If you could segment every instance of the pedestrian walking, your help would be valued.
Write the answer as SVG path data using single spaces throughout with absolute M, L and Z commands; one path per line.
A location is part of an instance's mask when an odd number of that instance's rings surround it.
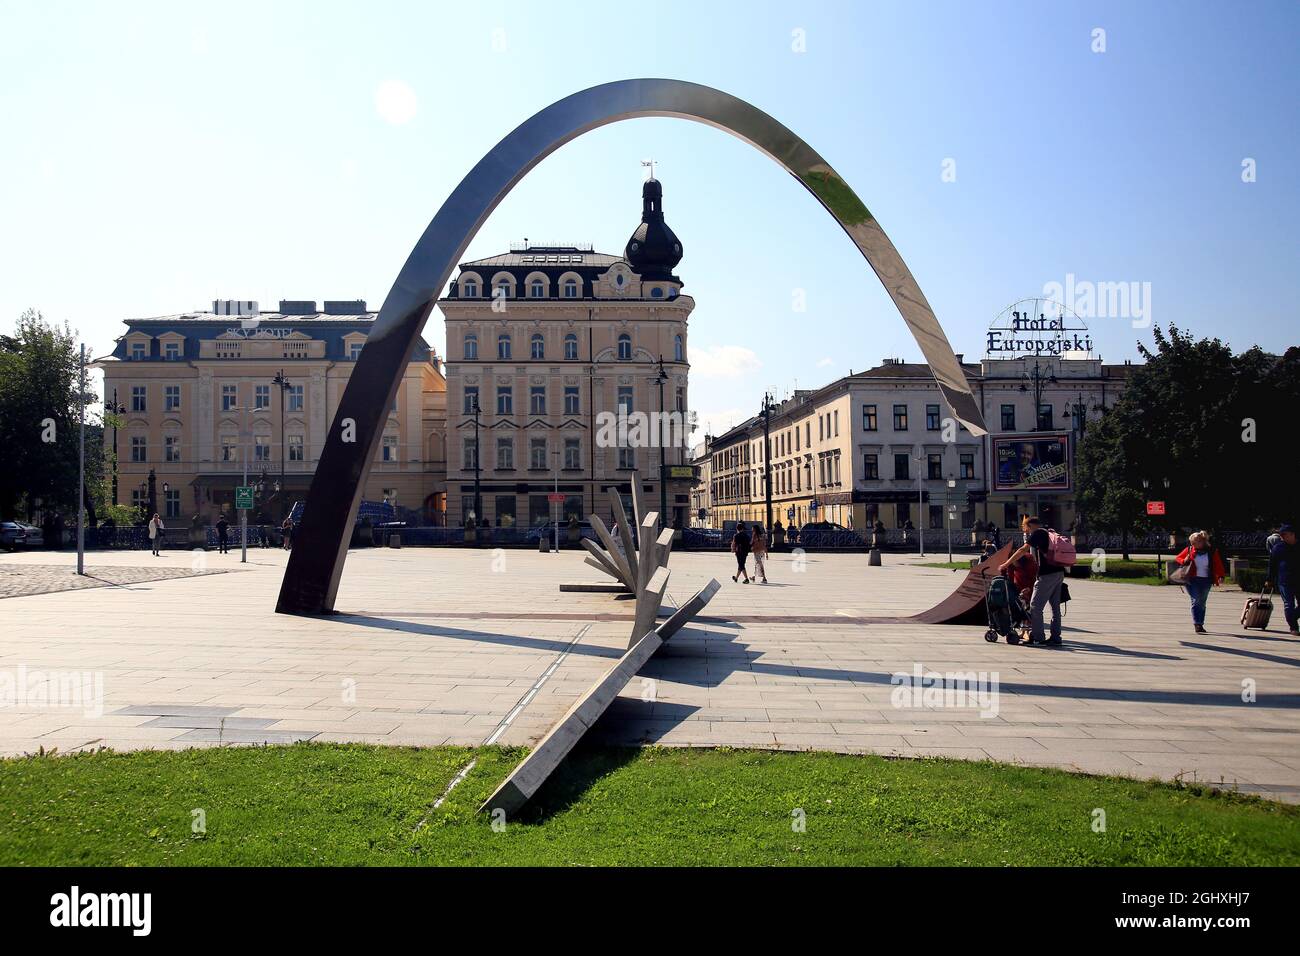
M 768 537 L 762 525 L 755 524 L 751 542 L 752 553 L 754 558 L 755 570 L 754 578 L 764 585 L 768 583 L 765 570 L 765 560 L 768 554 Z
M 1061 596 L 1067 564 L 1052 559 L 1063 541 L 1068 547 L 1068 541 L 1055 532 L 1045 527 L 1037 516 L 1026 516 L 1022 522 L 1022 529 L 1026 536 L 1025 543 L 1012 554 L 999 568 L 999 573 L 1005 574 L 1026 554 L 1032 556 L 1037 567 L 1037 577 L 1034 582 L 1030 603 L 1030 645 L 1060 646 L 1062 642 Z M 1045 610 L 1050 605 L 1052 612 L 1049 638 L 1045 638 Z M 1074 550 L 1069 545 L 1072 559 Z
M 1300 624 L 1297 617 L 1297 597 L 1300 592 L 1300 554 L 1297 550 L 1295 530 L 1291 524 L 1285 523 L 1278 528 L 1279 539 L 1270 550 L 1267 582 L 1276 588 L 1282 603 L 1287 626 L 1291 634 L 1300 636 Z
M 216 529 L 218 534 L 219 554 L 224 554 L 228 553 L 228 537 L 229 523 L 224 513 L 220 515 L 216 525 Z
M 1189 535 L 1189 545 L 1174 559 L 1179 566 L 1188 570 L 1180 577 L 1190 599 L 1195 633 L 1202 634 L 1206 633 L 1204 626 L 1207 598 L 1212 587 L 1220 583 L 1227 574 L 1219 551 L 1211 546 L 1209 534 L 1202 530 Z
M 752 541 L 744 521 L 737 523 L 736 529 L 731 541 L 731 549 L 737 560 L 737 572 L 732 575 L 733 581 L 737 581 L 743 574 L 745 584 L 751 583 L 746 568 L 746 562 L 751 550 Z
M 292 546 L 292 537 L 294 529 L 293 523 L 291 517 L 286 516 L 280 528 L 282 536 L 282 546 L 284 550 L 291 550 Z
M 164 524 L 159 514 L 155 512 L 148 524 L 148 532 L 152 548 L 152 553 L 155 557 L 160 555 L 160 549 L 165 529 Z

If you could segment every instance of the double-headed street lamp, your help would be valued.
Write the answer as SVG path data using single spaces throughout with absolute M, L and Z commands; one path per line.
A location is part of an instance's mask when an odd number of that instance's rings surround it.
M 117 416 L 124 414 L 126 410 L 126 406 L 117 402 L 117 389 L 114 387 L 112 401 L 105 400 L 105 417 L 111 416 L 113 437 L 112 442 L 113 459 L 112 468 L 112 501 L 114 505 L 118 504 L 118 425 Z
M 286 404 L 286 397 L 292 386 L 290 382 L 285 376 L 282 368 L 273 379 L 272 383 L 280 388 L 281 392 L 281 476 L 277 492 L 286 486 L 285 458 L 286 452 L 285 418 Z M 287 512 L 284 500 L 280 500 L 282 518 Z
M 664 364 L 662 355 L 658 357 L 656 379 L 659 389 L 660 418 L 658 432 L 658 437 L 660 452 L 660 528 L 668 528 L 667 511 L 667 499 L 666 488 L 668 473 L 666 457 L 666 445 L 663 439 L 664 415 L 664 385 L 669 379 Z

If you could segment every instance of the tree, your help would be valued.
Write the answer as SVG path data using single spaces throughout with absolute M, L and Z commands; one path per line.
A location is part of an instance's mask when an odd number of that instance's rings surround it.
M 71 328 L 49 324 L 39 312 L 30 308 L 20 317 L 13 335 L 0 335 L 0 446 L 4 451 L 5 466 L 0 471 L 0 516 L 8 517 L 21 512 L 31 519 L 39 501 L 42 509 L 76 514 L 77 488 L 79 458 L 79 402 L 94 403 L 94 394 L 79 395 L 79 351 Z M 87 488 L 101 480 L 103 470 L 100 431 L 87 429 L 86 452 Z
M 1171 324 L 1167 332 L 1154 326 L 1155 350 L 1138 345 L 1147 364 L 1135 367 L 1121 396 L 1088 431 L 1080 444 L 1076 472 L 1081 503 L 1092 526 L 1124 534 L 1151 529 L 1144 507 L 1146 499 L 1165 500 L 1168 515 L 1153 526 L 1175 529 L 1244 530 L 1268 527 L 1291 517 L 1297 462 L 1290 438 L 1300 415 L 1300 349 L 1292 348 L 1279 358 L 1255 347 L 1236 355 L 1218 339 L 1196 340 Z M 1149 494 L 1141 488 L 1144 477 L 1150 484 Z

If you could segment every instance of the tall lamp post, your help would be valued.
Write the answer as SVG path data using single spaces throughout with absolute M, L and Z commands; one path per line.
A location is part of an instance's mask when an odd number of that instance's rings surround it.
M 924 503 L 923 480 L 925 472 L 922 466 L 927 464 L 928 459 L 924 456 L 911 456 L 911 460 L 918 463 L 918 518 L 915 526 L 918 536 L 919 555 L 924 558 L 924 525 L 925 521 L 924 510 Z
M 1022 373 L 1023 380 L 1019 388 L 1022 393 L 1032 387 L 1034 395 L 1034 414 L 1035 422 L 1033 431 L 1044 431 L 1041 413 L 1042 395 L 1045 385 L 1050 384 L 1056 384 L 1057 380 L 1049 365 L 1041 365 L 1036 355 L 1032 372 Z M 1026 386 L 1025 382 L 1029 382 L 1031 386 Z M 1049 420 L 1048 427 L 1052 425 Z
M 472 412 L 474 423 L 474 511 L 476 527 L 482 524 L 483 517 L 480 482 L 481 468 L 480 440 L 479 436 L 480 422 L 480 407 L 477 396 L 473 396 Z
M 660 418 L 658 432 L 658 439 L 660 450 L 660 529 L 668 527 L 667 512 L 667 483 L 668 471 L 666 457 L 666 445 L 663 439 L 664 399 L 664 385 L 669 380 L 665 369 L 662 355 L 660 355 L 657 364 L 657 374 L 656 379 L 659 391 Z
M 773 525 L 772 488 L 771 473 L 770 420 L 772 405 L 771 394 L 765 391 L 762 408 L 764 443 L 764 482 L 766 531 L 770 538 Z
M 285 426 L 286 398 L 287 394 L 292 387 L 290 382 L 285 376 L 282 368 L 272 380 L 272 384 L 277 385 L 281 391 L 281 399 L 280 403 L 281 411 L 281 478 L 279 488 L 286 488 L 286 470 L 285 466 L 286 444 Z M 288 513 L 283 497 L 280 501 L 281 519 Z
M 111 481 L 112 495 L 112 501 L 114 505 L 118 504 L 118 427 L 117 416 L 124 414 L 126 410 L 125 405 L 119 404 L 117 400 L 117 389 L 114 387 L 112 401 L 105 401 L 105 412 L 106 416 L 112 415 L 112 446 L 113 456 Z
M 1157 554 L 1156 559 L 1156 570 L 1158 575 L 1162 575 L 1163 540 L 1158 536 Z M 1150 483 L 1147 478 L 1142 478 L 1142 483 L 1144 494 L 1144 499 L 1148 496 Z M 1170 482 L 1166 477 L 1162 479 L 1163 487 L 1167 494 Z

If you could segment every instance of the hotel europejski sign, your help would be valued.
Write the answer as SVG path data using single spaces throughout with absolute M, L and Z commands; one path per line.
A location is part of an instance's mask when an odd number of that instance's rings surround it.
M 1081 324 L 1071 325 L 1062 315 L 1051 319 L 1042 313 L 1035 319 L 1025 313 L 1013 312 L 1009 328 L 989 328 L 987 335 L 987 354 L 992 357 L 1009 357 L 1038 354 L 1061 355 L 1067 352 L 1080 352 L 1089 353 L 1093 352 L 1093 341 L 1088 329 Z

